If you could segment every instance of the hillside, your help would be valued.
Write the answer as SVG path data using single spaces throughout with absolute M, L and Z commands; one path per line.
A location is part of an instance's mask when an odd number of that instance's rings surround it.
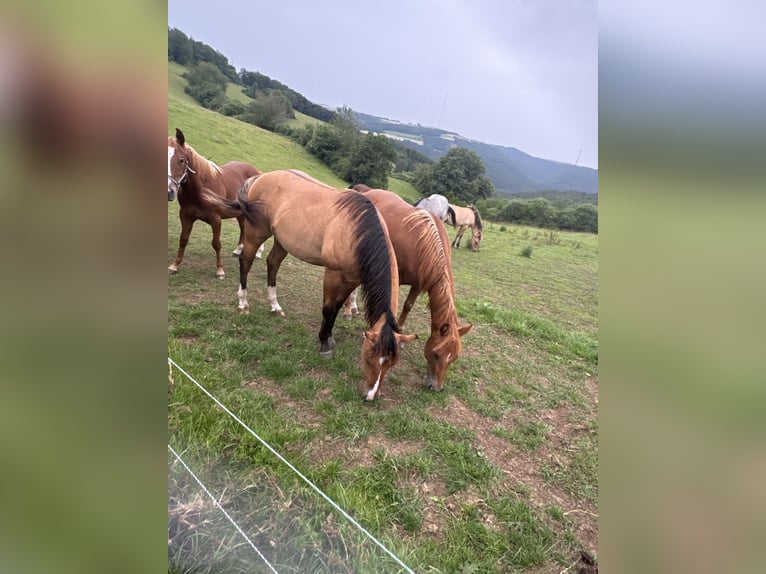
M 440 129 L 413 124 L 404 124 L 396 121 L 359 112 L 360 123 L 365 130 L 381 133 L 399 141 L 436 161 L 452 147 L 461 146 L 473 150 L 483 159 L 487 169 L 487 175 L 492 181 L 497 193 L 503 195 L 518 192 L 551 191 L 576 191 L 597 194 L 598 188 L 598 172 L 594 169 L 537 158 L 515 148 L 489 144 L 465 138 L 457 134 Z
M 235 159 L 246 161 L 265 171 L 280 169 L 299 169 L 331 185 L 344 188 L 347 184 L 331 171 L 329 167 L 287 137 L 270 132 L 248 123 L 205 109 L 183 91 L 188 82 L 181 75 L 188 70 L 175 62 L 168 62 L 168 135 L 173 134 L 176 127 L 183 129 L 189 143 L 205 156 L 219 164 Z M 419 193 L 408 183 L 391 175 L 388 188 L 412 203 L 419 197 Z M 298 126 L 320 121 L 296 111 L 296 119 L 290 120 L 291 124 Z M 229 96 L 249 100 L 248 96 L 242 94 L 240 87 L 229 83 Z

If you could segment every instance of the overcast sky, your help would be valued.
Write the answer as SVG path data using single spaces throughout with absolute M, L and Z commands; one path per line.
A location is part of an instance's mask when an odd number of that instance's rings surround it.
M 168 0 L 168 24 L 223 53 L 235 68 L 261 72 L 285 84 L 316 103 L 334 106 L 348 106 L 356 111 L 448 130 L 482 142 L 514 147 L 537 157 L 598 168 L 598 12 L 596 0 L 270 0 Z

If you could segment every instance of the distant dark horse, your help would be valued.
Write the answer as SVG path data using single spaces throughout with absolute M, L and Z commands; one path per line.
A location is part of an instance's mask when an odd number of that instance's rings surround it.
M 386 373 L 399 361 L 399 344 L 416 339 L 417 335 L 402 335 L 394 314 L 398 304 L 398 268 L 386 225 L 370 200 L 359 194 L 333 188 L 299 171 L 282 170 L 265 173 L 247 180 L 240 190 L 236 201 L 212 200 L 232 211 L 232 215 L 243 214 L 246 219 L 243 251 L 240 256 L 239 308 L 241 313 L 248 313 L 247 290 L 247 276 L 253 262 L 256 250 L 271 234 L 275 241 L 267 257 L 267 285 L 272 311 L 284 316 L 276 295 L 276 278 L 280 265 L 288 253 L 305 262 L 324 267 L 322 322 L 319 334 L 320 354 L 329 358 L 335 346 L 332 331 L 337 315 L 348 295 L 360 284 L 364 287 L 368 328 L 362 344 L 363 396 L 368 401 L 378 396 Z
M 223 279 L 225 275 L 220 254 L 221 248 L 220 236 L 222 219 L 232 217 L 219 207 L 205 200 L 202 190 L 230 200 L 235 199 L 237 191 L 246 179 L 261 172 L 251 165 L 240 161 L 233 161 L 220 166 L 202 156 L 186 143 L 184 134 L 180 129 L 176 129 L 176 137 L 168 136 L 168 201 L 172 201 L 177 194 L 180 207 L 181 233 L 176 258 L 168 268 L 169 273 L 176 273 L 183 259 L 185 250 L 194 222 L 199 219 L 209 224 L 213 232 L 212 245 L 216 254 L 216 277 Z M 237 217 L 240 228 L 239 245 L 234 254 L 240 254 L 243 237 L 244 219 L 241 214 Z
M 455 226 L 455 214 L 446 197 L 439 194 L 431 194 L 429 197 L 418 199 L 413 205 L 414 207 L 418 207 L 432 213 L 442 221 L 447 221 L 453 226 Z
M 465 232 L 466 228 L 471 227 L 472 231 L 471 246 L 472 251 L 477 251 L 482 238 L 483 224 L 479 213 L 475 206 L 461 207 L 450 204 L 450 208 L 453 209 L 455 216 L 455 222 L 451 224 L 459 229 L 452 243 L 453 247 L 459 248 L 462 237 Z

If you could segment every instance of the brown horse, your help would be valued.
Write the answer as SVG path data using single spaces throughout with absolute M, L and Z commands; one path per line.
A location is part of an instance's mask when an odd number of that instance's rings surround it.
M 455 304 L 454 285 L 451 268 L 451 251 L 445 248 L 449 241 L 445 227 L 437 216 L 425 210 L 411 206 L 395 193 L 358 184 L 352 188 L 371 200 L 385 221 L 388 228 L 398 267 L 400 284 L 411 286 L 398 321 L 400 327 L 403 325 L 419 294 L 424 291 L 428 292 L 431 317 L 431 334 L 424 347 L 424 353 L 427 364 L 426 384 L 430 389 L 441 390 L 448 367 L 460 356 L 462 348 L 461 337 L 471 330 L 472 324 L 459 326 Z M 351 315 L 351 301 L 347 301 L 345 317 Z
M 478 251 L 479 245 L 482 238 L 482 233 L 483 229 L 481 217 L 477 209 L 473 206 L 461 207 L 450 204 L 449 207 L 455 212 L 455 222 L 451 224 L 459 229 L 452 243 L 453 247 L 459 248 L 462 237 L 465 232 L 466 228 L 471 227 L 472 231 L 471 246 L 472 251 Z
M 381 384 L 386 374 L 399 360 L 399 344 L 416 339 L 417 335 L 402 335 L 393 313 L 398 307 L 398 268 L 386 225 L 369 199 L 359 194 L 333 188 L 299 171 L 281 170 L 263 174 L 246 180 L 234 202 L 216 201 L 232 210 L 232 215 L 245 214 L 244 246 L 240 258 L 239 308 L 241 313 L 248 314 L 247 289 L 247 276 L 253 262 L 256 250 L 272 234 L 275 242 L 267 258 L 267 289 L 272 311 L 284 316 L 276 295 L 276 276 L 282 262 L 288 253 L 306 262 L 324 267 L 322 321 L 319 336 L 321 356 L 330 357 L 335 346 L 332 330 L 338 313 L 348 295 L 360 284 L 364 287 L 367 322 L 370 330 L 365 331 L 361 354 L 364 377 L 362 392 L 366 400 L 372 400 L 381 393 Z
M 176 258 L 168 268 L 169 273 L 176 273 L 183 259 L 185 251 L 194 222 L 199 219 L 209 224 L 213 232 L 212 245 L 216 254 L 216 276 L 222 280 L 225 276 L 221 256 L 221 245 L 220 236 L 222 219 L 231 217 L 220 207 L 206 200 L 202 190 L 230 200 L 235 200 L 237 191 L 247 178 L 262 173 L 250 164 L 239 161 L 233 161 L 220 166 L 202 156 L 186 143 L 184 134 L 180 129 L 176 129 L 176 137 L 168 136 L 168 201 L 172 201 L 177 194 L 180 207 L 181 233 Z M 239 214 L 238 219 L 240 230 L 239 246 L 234 253 L 239 254 L 243 240 L 244 218 Z

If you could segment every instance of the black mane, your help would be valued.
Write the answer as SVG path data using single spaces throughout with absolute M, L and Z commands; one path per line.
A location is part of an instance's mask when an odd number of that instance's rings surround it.
M 398 346 L 393 334 L 400 331 L 390 306 L 392 277 L 391 272 L 391 263 L 385 233 L 380 221 L 378 213 L 372 202 L 360 193 L 342 193 L 337 201 L 338 208 L 347 210 L 353 222 L 353 236 L 357 245 L 356 250 L 359 263 L 367 323 L 371 326 L 384 314 L 386 321 L 381 331 L 379 345 L 382 352 L 387 356 L 395 357 L 398 352 Z

